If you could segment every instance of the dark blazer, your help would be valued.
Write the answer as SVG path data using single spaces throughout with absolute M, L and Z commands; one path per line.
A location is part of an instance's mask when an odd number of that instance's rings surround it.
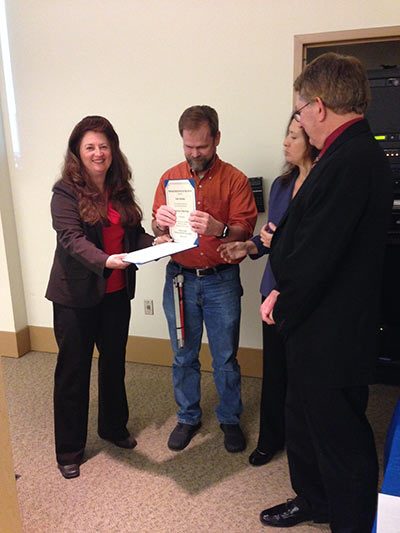
M 291 201 L 295 182 L 298 175 L 298 168 L 289 175 L 280 176 L 275 179 L 273 183 L 269 194 L 268 211 L 268 220 L 277 226 L 285 214 Z M 276 282 L 272 272 L 271 266 L 269 261 L 267 261 L 260 285 L 260 291 L 263 297 L 268 296 L 271 291 L 276 288 Z M 258 250 L 258 254 L 250 254 L 250 259 L 257 259 L 264 255 L 269 254 L 270 248 L 264 246 L 262 242 L 259 234 L 251 238 Z
M 377 353 L 377 330 L 382 270 L 387 229 L 392 203 L 392 183 L 390 170 L 380 147 L 373 136 L 365 119 L 350 126 L 336 139 L 313 169 L 291 204 L 272 238 L 270 261 L 280 294 L 273 312 L 278 329 L 285 338 L 289 379 L 304 384 L 316 384 L 336 386 L 360 385 L 372 382 Z
M 99 303 L 104 296 L 107 277 L 113 272 L 104 266 L 108 256 L 103 250 L 102 224 L 89 225 L 81 220 L 78 207 L 78 200 L 73 187 L 59 180 L 53 188 L 53 195 L 51 203 L 53 226 L 57 234 L 57 244 L 52 268 L 46 294 L 46 298 L 56 303 L 67 306 L 80 308 L 91 307 Z M 125 251 L 128 252 L 152 245 L 153 237 L 144 232 L 143 226 L 139 225 L 125 230 L 124 241 Z M 125 271 L 127 292 L 130 299 L 134 298 L 135 286 L 135 273 L 137 269 L 135 265 L 130 265 Z

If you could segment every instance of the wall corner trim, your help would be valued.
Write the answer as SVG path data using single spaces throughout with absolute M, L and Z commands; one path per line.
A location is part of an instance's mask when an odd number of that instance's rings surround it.
M 0 355 L 10 357 L 20 357 L 30 351 L 58 353 L 57 346 L 52 327 L 29 326 L 17 332 L 8 332 L 0 331 Z M 166 366 L 172 366 L 172 352 L 169 339 L 164 339 L 136 336 L 129 336 L 127 345 L 126 360 L 130 362 Z M 250 377 L 262 377 L 262 349 L 239 347 L 238 358 L 242 375 Z M 203 343 L 200 352 L 201 369 L 212 372 L 211 357 L 208 344 Z

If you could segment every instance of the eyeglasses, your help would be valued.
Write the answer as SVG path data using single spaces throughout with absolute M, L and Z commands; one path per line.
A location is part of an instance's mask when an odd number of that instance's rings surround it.
M 310 101 L 305 104 L 299 109 L 293 113 L 293 118 L 298 122 L 300 122 L 301 117 L 301 113 L 307 106 L 311 104 L 311 101 Z

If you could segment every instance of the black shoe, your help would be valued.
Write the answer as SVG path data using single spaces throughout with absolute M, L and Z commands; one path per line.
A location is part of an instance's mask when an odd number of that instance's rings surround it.
M 195 425 L 187 424 L 178 422 L 176 426 L 170 435 L 167 444 L 169 449 L 176 451 L 183 450 L 190 442 L 195 433 L 199 430 L 201 426 L 201 422 Z
M 58 464 L 58 467 L 60 471 L 64 478 L 69 479 L 77 477 L 80 475 L 80 468 L 78 464 L 76 464 L 62 465 Z
M 136 447 L 137 443 L 136 438 L 135 440 L 132 436 L 128 436 L 127 438 L 120 440 L 115 440 L 111 441 L 115 446 L 126 449 L 132 449 Z
M 243 451 L 246 447 L 246 441 L 243 433 L 241 429 L 239 424 L 222 424 L 221 422 L 220 427 L 224 433 L 224 444 L 227 451 L 233 453 L 239 452 Z
M 256 448 L 251 454 L 249 457 L 249 463 L 253 466 L 259 466 L 264 465 L 271 461 L 275 454 L 275 452 L 263 452 Z
M 137 443 L 137 441 L 131 436 L 129 436 L 124 439 L 116 440 L 103 437 L 100 437 L 104 440 L 106 440 L 118 447 L 126 449 L 132 449 L 136 447 Z
M 294 499 L 288 499 L 287 502 L 275 506 L 265 510 L 260 513 L 260 520 L 263 525 L 268 526 L 284 528 L 294 526 L 302 522 L 312 520 L 311 510 L 304 500 L 298 497 Z

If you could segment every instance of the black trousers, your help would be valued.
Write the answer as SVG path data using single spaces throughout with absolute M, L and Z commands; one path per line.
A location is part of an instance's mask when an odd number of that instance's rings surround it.
M 376 509 L 378 474 L 378 464 L 373 433 L 365 414 L 368 400 L 368 386 L 332 388 L 292 384 L 289 377 L 286 411 L 287 435 L 287 450 L 292 486 L 297 495 L 306 500 L 311 507 L 314 520 L 318 522 L 329 522 L 333 533 L 370 533 L 374 520 Z
M 287 375 L 285 349 L 283 340 L 279 335 L 274 325 L 268 325 L 262 321 L 263 333 L 263 368 L 262 385 L 260 407 L 260 418 L 259 435 L 257 447 L 260 451 L 268 452 L 266 451 L 274 452 L 283 449 L 285 444 L 285 403 L 287 384 Z
M 54 392 L 54 413 L 56 456 L 59 464 L 81 463 L 83 457 L 87 435 L 90 377 L 93 350 L 95 343 L 99 351 L 98 370 L 98 432 L 101 437 L 113 440 L 124 439 L 130 435 L 126 427 L 129 415 L 124 381 L 125 373 L 125 355 L 131 309 L 129 300 L 125 289 L 114 293 L 106 294 L 100 304 L 90 308 L 73 308 L 53 303 L 54 319 L 54 330 L 59 350 L 55 373 Z

